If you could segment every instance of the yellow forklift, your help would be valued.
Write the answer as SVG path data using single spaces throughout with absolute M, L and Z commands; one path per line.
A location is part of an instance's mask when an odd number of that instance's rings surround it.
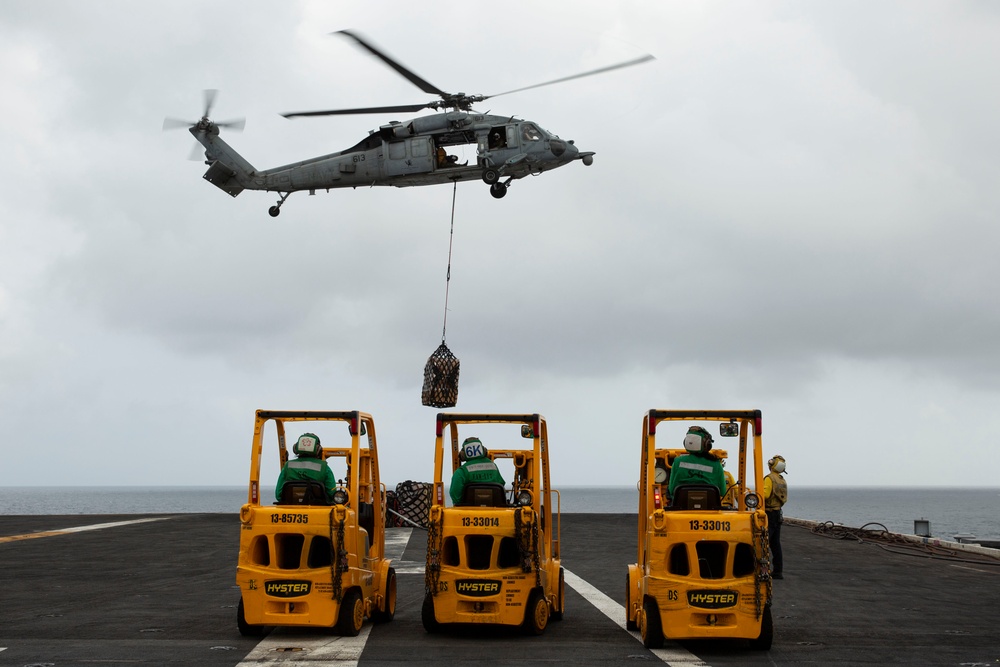
M 638 629 L 647 648 L 661 648 L 666 639 L 745 639 L 753 649 L 769 650 L 773 636 L 771 605 L 771 561 L 763 499 L 762 423 L 760 410 L 652 410 L 643 416 L 638 517 L 638 562 L 628 566 L 626 615 L 628 629 Z M 738 439 L 738 463 L 724 494 L 713 484 L 683 484 L 670 495 L 670 475 L 682 475 L 675 460 L 689 451 L 680 447 L 685 439 L 684 430 L 694 426 L 699 433 L 717 429 L 721 437 Z M 724 460 L 729 455 L 724 449 L 711 449 L 709 459 Z M 752 473 L 748 473 L 748 457 L 752 458 Z
M 564 579 L 559 550 L 560 513 L 559 494 L 550 487 L 549 446 L 546 421 L 540 414 L 462 414 L 438 413 L 436 423 L 434 495 L 429 514 L 428 538 L 422 623 L 429 633 L 439 632 L 445 625 L 466 624 L 521 627 L 526 634 L 541 635 L 551 620 L 562 620 L 565 602 Z M 500 483 L 468 482 L 457 502 L 451 501 L 451 488 L 446 488 L 445 465 L 452 479 L 461 468 L 460 427 L 464 436 L 477 436 L 486 431 L 496 434 L 486 441 L 482 456 L 513 469 L 508 488 Z M 488 462 L 474 465 L 489 467 Z
M 371 415 L 357 411 L 256 411 L 247 502 L 241 509 L 240 548 L 236 580 L 241 593 L 237 616 L 238 630 L 245 636 L 260 636 L 271 626 L 328 627 L 345 636 L 358 636 L 366 617 L 378 622 L 391 621 L 396 607 L 396 575 L 384 550 L 384 489 L 380 483 L 375 426 Z M 286 481 L 280 490 L 261 487 L 261 460 L 266 442 L 281 470 L 290 462 L 285 438 L 292 429 L 314 436 L 318 449 L 307 465 L 319 466 L 324 459 L 331 470 L 342 474 L 331 497 L 323 483 L 313 480 Z M 341 446 L 319 446 L 319 442 L 335 443 Z

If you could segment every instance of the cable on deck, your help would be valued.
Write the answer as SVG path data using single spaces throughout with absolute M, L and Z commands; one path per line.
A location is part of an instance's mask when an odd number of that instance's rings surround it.
M 981 565 L 1000 566 L 1000 560 L 968 552 L 958 548 L 950 548 L 939 543 L 919 543 L 897 533 L 890 532 L 882 523 L 870 522 L 857 529 L 829 521 L 819 523 L 810 529 L 813 534 L 833 539 L 853 540 L 859 543 L 870 543 L 892 553 Z M 868 528 L 875 525 L 879 528 Z

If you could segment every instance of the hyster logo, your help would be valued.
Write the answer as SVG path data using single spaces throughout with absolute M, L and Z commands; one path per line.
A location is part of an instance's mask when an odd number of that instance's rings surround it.
M 265 591 L 268 595 L 278 597 L 295 597 L 307 595 L 310 590 L 310 582 L 298 580 L 277 580 L 265 582 Z
M 464 579 L 455 581 L 455 588 L 456 592 L 463 595 L 479 597 L 488 596 L 499 594 L 501 587 L 501 581 L 489 580 Z
M 712 609 L 731 607 L 736 605 L 738 598 L 738 593 L 734 591 L 722 590 L 692 590 L 687 593 L 689 604 L 694 607 Z

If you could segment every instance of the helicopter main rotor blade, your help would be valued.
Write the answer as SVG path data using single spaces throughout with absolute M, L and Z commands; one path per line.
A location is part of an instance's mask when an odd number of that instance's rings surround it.
M 348 109 L 282 113 L 282 116 L 286 118 L 323 116 L 380 113 L 387 113 L 398 112 L 402 113 L 419 111 L 432 105 L 428 104 L 417 104 L 415 105 L 407 105 L 376 107 Z
M 357 34 L 349 30 L 342 30 L 330 34 L 342 34 L 348 36 L 369 52 L 380 59 L 412 83 L 421 89 L 425 93 L 438 95 L 446 98 L 449 95 L 417 75 L 379 50 L 374 46 L 363 39 Z
M 656 60 L 654 56 L 647 54 L 638 58 L 620 63 L 581 73 L 525 87 L 485 96 L 482 97 L 483 100 L 499 96 L 541 87 L 594 75 L 647 62 L 651 60 Z

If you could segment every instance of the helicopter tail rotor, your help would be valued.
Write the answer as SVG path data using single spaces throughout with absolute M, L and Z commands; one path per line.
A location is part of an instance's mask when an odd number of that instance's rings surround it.
M 163 118 L 163 130 L 177 130 L 183 128 L 196 136 L 203 133 L 212 134 L 219 134 L 219 128 L 224 128 L 241 132 L 246 125 L 246 118 L 238 118 L 217 122 L 209 118 L 220 91 L 210 88 L 204 91 L 205 109 L 200 119 L 193 121 L 176 118 Z M 191 152 L 188 156 L 188 160 L 203 160 L 203 149 L 200 142 L 191 147 Z
M 226 128 L 241 132 L 245 126 L 245 118 L 240 118 L 218 122 L 210 120 L 210 114 L 218 94 L 217 89 L 207 89 L 203 91 L 204 97 L 204 111 L 202 117 L 196 121 L 192 121 L 168 117 L 163 120 L 163 131 L 183 128 L 187 129 L 196 128 L 200 131 L 210 131 L 214 128 Z
M 163 120 L 163 131 L 182 128 L 197 133 L 207 133 L 218 134 L 220 127 L 242 132 L 245 126 L 245 118 L 241 118 L 218 122 L 212 121 L 209 117 L 218 95 L 218 89 L 207 89 L 203 91 L 204 103 L 203 117 L 196 121 L 192 121 L 168 117 Z M 187 159 L 194 161 L 201 160 L 203 150 L 200 143 L 196 143 Z
M 203 92 L 203 96 L 205 107 L 203 114 L 203 117 L 209 117 L 210 115 L 211 109 L 214 105 L 218 95 L 218 89 L 205 89 Z

